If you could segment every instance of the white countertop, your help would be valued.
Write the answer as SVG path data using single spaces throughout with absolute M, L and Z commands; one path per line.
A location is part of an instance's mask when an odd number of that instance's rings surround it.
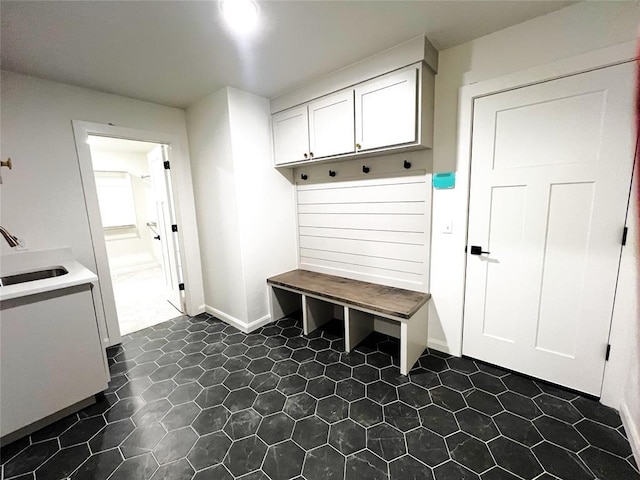
M 18 252 L 0 256 L 0 276 L 6 276 L 30 272 L 36 270 L 61 267 L 65 268 L 69 273 L 60 276 L 5 286 L 0 286 L 0 301 L 12 299 L 89 283 L 97 284 L 98 277 L 88 269 L 73 259 L 70 248 Z

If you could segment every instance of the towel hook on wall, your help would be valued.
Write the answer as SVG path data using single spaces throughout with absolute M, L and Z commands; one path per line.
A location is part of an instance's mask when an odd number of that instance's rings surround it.
M 363 173 L 367 174 L 368 173 L 370 172 L 370 168 L 368 166 L 364 165 L 363 165 L 362 169 Z

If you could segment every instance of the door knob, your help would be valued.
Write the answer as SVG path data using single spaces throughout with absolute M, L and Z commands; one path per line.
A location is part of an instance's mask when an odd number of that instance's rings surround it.
M 488 251 L 482 251 L 482 247 L 480 246 L 471 246 L 470 253 L 471 255 L 475 255 L 490 254 L 490 252 Z

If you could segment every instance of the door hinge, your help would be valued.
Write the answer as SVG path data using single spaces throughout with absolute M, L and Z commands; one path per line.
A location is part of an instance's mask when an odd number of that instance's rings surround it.
M 178 228 L 177 224 L 172 224 L 171 228 L 172 232 L 178 232 Z
M 608 344 L 606 350 L 605 357 L 605 361 L 608 361 L 610 356 L 611 346 L 612 345 Z
M 625 226 L 623 229 L 622 242 L 622 246 L 624 246 L 626 245 L 628 232 L 628 227 Z
M 184 283 L 180 283 L 178 286 L 180 291 L 184 291 L 185 289 L 185 285 Z
M 164 161 L 163 164 L 164 165 L 164 169 L 170 169 L 170 162 L 168 161 Z

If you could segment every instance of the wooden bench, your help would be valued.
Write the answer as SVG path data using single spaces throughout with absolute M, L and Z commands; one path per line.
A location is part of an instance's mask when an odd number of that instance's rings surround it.
M 266 279 L 271 291 L 269 296 L 271 318 L 275 320 L 302 309 L 304 334 L 307 335 L 334 317 L 334 304 L 344 308 L 345 351 L 349 352 L 374 330 L 374 316 L 400 322 L 400 370 L 403 375 L 407 374 L 427 347 L 427 301 L 431 298 L 428 294 L 303 270 L 295 270 Z

